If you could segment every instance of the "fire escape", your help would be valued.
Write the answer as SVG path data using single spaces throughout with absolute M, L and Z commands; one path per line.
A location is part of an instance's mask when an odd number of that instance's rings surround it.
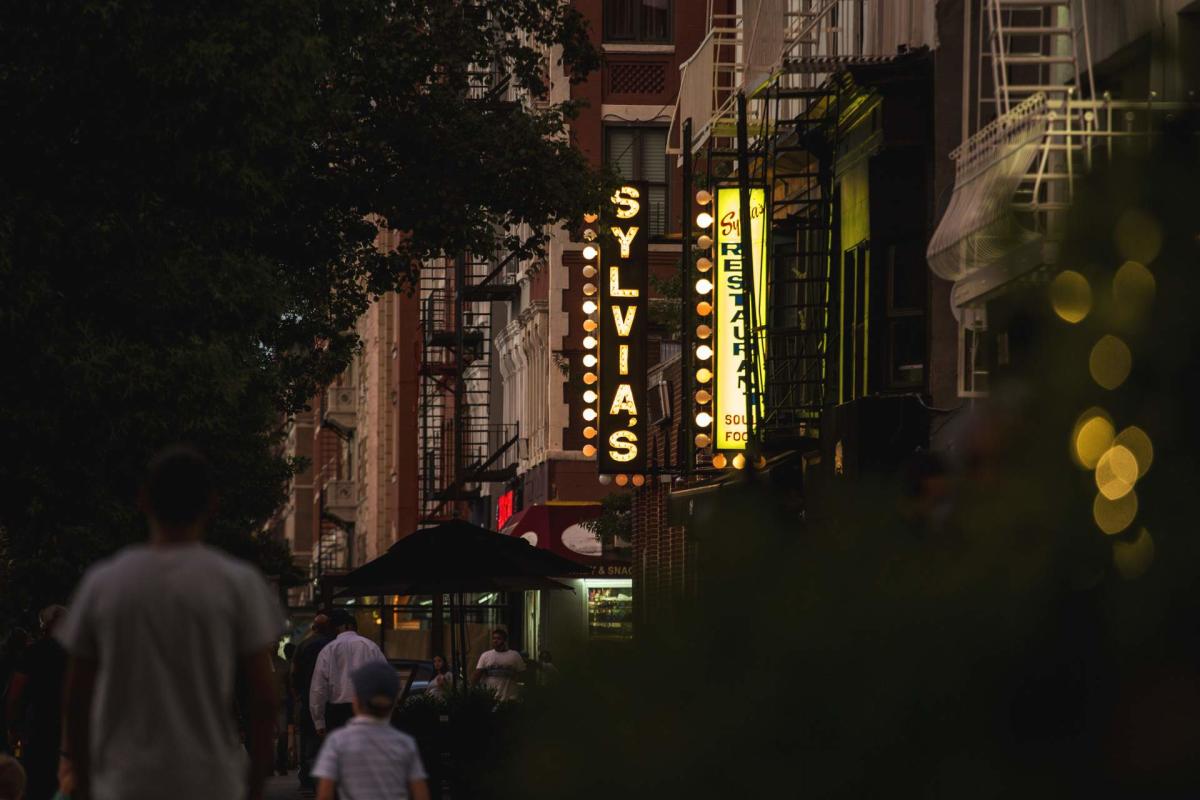
M 950 154 L 956 166 L 956 182 L 951 201 L 927 249 L 931 271 L 954 283 L 952 306 L 960 324 L 960 395 L 971 396 L 986 394 L 986 372 L 980 352 L 986 340 L 986 302 L 1015 281 L 1042 280 L 1056 269 L 1064 221 L 1074 196 L 1076 179 L 1123 147 L 1137 146 L 1135 140 L 1150 141 L 1162 116 L 1189 107 L 1186 103 L 1164 102 L 1155 97 L 1120 99 L 1096 92 L 1089 39 L 1088 4 L 1082 0 L 978 0 L 967 8 L 978 15 L 974 70 L 964 69 L 964 95 L 974 93 L 973 134 Z
M 516 253 L 503 251 L 498 234 L 494 250 L 484 253 L 464 253 L 431 261 L 423 266 L 419 281 L 422 334 L 418 420 L 419 435 L 418 488 L 420 521 L 428 524 L 469 515 L 471 502 L 480 497 L 480 484 L 510 480 L 516 473 L 515 453 L 520 434 L 514 425 L 491 423 L 493 376 L 499 377 L 494 344 L 493 313 L 497 304 L 508 304 L 519 297 Z M 495 65 L 483 65 L 470 72 L 467 98 L 498 112 L 511 103 L 508 76 Z
M 863 60 L 868 48 L 863 31 L 876 8 L 871 0 L 742 0 L 742 14 L 710 12 L 709 32 L 696 53 L 684 64 L 673 126 L 692 120 L 691 150 L 701 165 L 698 171 L 708 187 L 737 186 L 744 169 L 752 186 L 765 187 L 770 225 L 764 246 L 770 274 L 766 318 L 753 321 L 766 351 L 749 350 L 759 369 L 749 371 L 762 377 L 763 414 L 751 417 L 757 440 L 774 448 L 800 446 L 818 436 L 817 424 L 827 400 L 826 385 L 831 351 L 830 292 L 836 249 L 833 168 L 842 130 L 843 86 L 836 73 Z

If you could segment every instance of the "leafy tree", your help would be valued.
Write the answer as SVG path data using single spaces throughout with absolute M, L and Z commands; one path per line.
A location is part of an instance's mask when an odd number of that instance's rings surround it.
M 546 60 L 554 53 L 574 82 L 599 63 L 581 15 L 555 0 L 443 0 L 436 2 L 268 0 L 252 3 L 56 0 L 0 6 L 0 233 L 0 343 L 8 374 L 1 402 L 0 615 L 64 597 L 85 565 L 141 533 L 132 502 L 141 466 L 155 449 L 177 439 L 200 444 L 219 467 L 224 505 L 213 536 L 237 552 L 288 559 L 252 536 L 280 503 L 292 465 L 279 455 L 280 421 L 344 368 L 357 346 L 352 323 L 380 293 L 408 289 L 423 258 L 494 248 L 498 231 L 533 230 L 502 244 L 528 252 L 538 251 L 545 226 L 595 207 L 601 182 L 563 134 L 572 105 L 513 101 L 547 96 Z

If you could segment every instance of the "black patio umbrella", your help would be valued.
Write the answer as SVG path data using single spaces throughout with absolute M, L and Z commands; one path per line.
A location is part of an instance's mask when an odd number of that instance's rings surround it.
M 507 536 L 458 519 L 417 531 L 392 545 L 386 553 L 354 570 L 338 581 L 342 596 L 360 596 L 378 594 L 425 594 L 529 590 L 536 589 L 570 589 L 553 578 L 575 578 L 590 575 L 590 568 L 545 550 L 535 548 L 523 539 Z
M 416 531 L 390 547 L 386 553 L 354 570 L 338 581 L 340 596 L 360 596 L 391 594 L 451 596 L 450 615 L 451 659 L 459 665 L 467 650 L 466 622 L 462 594 L 472 592 L 546 590 L 571 590 L 570 586 L 554 579 L 584 577 L 592 573 L 589 568 L 545 550 L 536 549 L 523 539 L 508 536 L 459 520 L 454 520 Z

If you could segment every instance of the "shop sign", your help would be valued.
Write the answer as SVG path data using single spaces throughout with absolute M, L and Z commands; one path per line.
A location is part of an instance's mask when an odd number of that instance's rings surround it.
M 514 515 L 514 490 L 507 490 L 498 497 L 497 504 L 497 517 L 496 526 L 498 530 L 503 528 L 504 524 Z
M 644 472 L 646 468 L 647 415 L 646 378 L 648 268 L 648 199 L 644 184 L 635 182 L 621 185 L 612 196 L 600 220 L 598 285 L 599 291 L 597 446 L 598 470 L 600 474 L 627 474 Z
M 761 188 L 750 189 L 750 229 L 753 264 L 746 264 L 742 254 L 743 229 L 740 218 L 740 195 L 736 186 L 717 189 L 715 226 L 714 391 L 714 446 L 716 450 L 745 450 L 748 436 L 747 415 L 750 364 L 747 349 L 748 337 L 755 334 L 750 326 L 757 324 L 757 382 L 760 392 L 757 402 L 760 416 L 762 408 L 761 390 L 765 382 L 766 318 L 769 287 L 765 253 L 764 216 L 765 191 Z M 752 269 L 755 314 L 753 320 L 747 306 L 746 281 Z

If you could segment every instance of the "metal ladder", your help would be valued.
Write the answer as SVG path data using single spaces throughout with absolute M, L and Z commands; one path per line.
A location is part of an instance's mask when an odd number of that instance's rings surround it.
M 993 119 L 1002 117 L 1022 102 L 1039 93 L 1046 96 L 1049 119 L 1039 155 L 1015 194 L 1013 208 L 1025 217 L 1031 228 L 1052 237 L 1058 235 L 1073 196 L 1074 178 L 1089 160 L 1094 120 L 1077 101 L 1095 98 L 1087 24 L 1086 4 L 1081 0 L 984 0 L 984 11 L 980 20 L 979 91 L 976 123 L 981 128 Z M 984 79 L 991 74 L 991 93 L 984 89 Z M 984 61 L 989 62 L 990 70 L 984 70 Z

